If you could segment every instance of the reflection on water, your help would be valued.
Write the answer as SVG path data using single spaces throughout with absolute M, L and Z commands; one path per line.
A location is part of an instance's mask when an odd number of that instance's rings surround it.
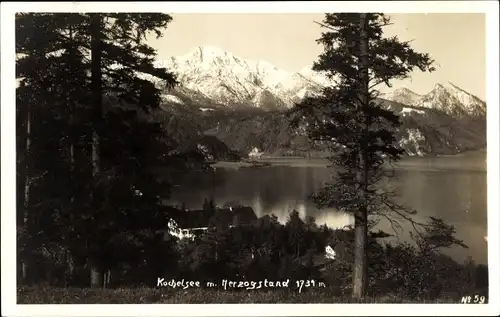
M 485 242 L 487 213 L 485 152 L 475 152 L 464 155 L 434 158 L 417 158 L 407 159 L 398 166 L 396 180 L 391 181 L 390 187 L 396 187 L 399 191 L 398 201 L 419 212 L 413 219 L 423 221 L 430 216 L 440 217 L 456 227 L 457 237 L 468 245 L 470 249 L 452 248 L 446 252 L 459 260 L 471 255 L 477 262 L 487 263 L 487 246 Z M 331 210 L 318 210 L 308 199 L 309 195 L 319 190 L 323 184 L 331 179 L 329 171 L 323 166 L 317 164 L 294 166 L 279 165 L 267 168 L 245 168 L 237 170 L 219 168 L 212 172 L 196 173 L 187 176 L 185 183 L 172 197 L 172 201 L 179 204 L 184 203 L 187 208 L 200 208 L 205 198 L 213 198 L 218 206 L 230 203 L 237 202 L 244 205 L 252 206 L 258 216 L 273 213 L 280 221 L 285 222 L 290 212 L 295 208 L 302 217 L 313 216 L 318 224 L 325 224 L 337 228 L 353 223 L 351 216 Z M 379 224 L 380 228 L 388 232 L 392 230 L 390 224 L 382 219 Z M 412 227 L 406 224 L 399 238 L 408 239 L 408 230 Z

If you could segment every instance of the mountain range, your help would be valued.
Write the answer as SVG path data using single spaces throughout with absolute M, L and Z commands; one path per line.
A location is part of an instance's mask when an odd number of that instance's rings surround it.
M 180 85 L 172 90 L 164 90 L 162 111 L 169 114 L 162 116 L 169 126 L 183 129 L 181 138 L 186 138 L 188 133 L 194 141 L 208 135 L 214 136 L 232 149 L 244 154 L 255 146 L 268 154 L 283 155 L 299 155 L 300 149 L 311 149 L 303 135 L 290 128 L 284 112 L 305 97 L 319 94 L 324 86 L 336 84 L 324 74 L 313 71 L 311 67 L 305 67 L 297 72 L 288 72 L 264 61 L 246 60 L 219 48 L 208 46 L 201 46 L 182 56 L 173 57 L 155 63 L 167 68 L 176 74 Z M 380 102 L 401 116 L 403 124 L 398 133 L 399 143 L 406 151 L 408 155 L 451 154 L 473 149 L 484 148 L 486 144 L 486 102 L 451 83 L 437 83 L 431 91 L 424 95 L 417 94 L 406 88 L 400 88 L 380 96 Z M 180 134 L 176 129 L 170 129 L 169 133 Z

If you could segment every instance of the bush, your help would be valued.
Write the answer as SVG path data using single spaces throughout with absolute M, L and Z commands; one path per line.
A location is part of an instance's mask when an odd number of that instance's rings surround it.
M 285 225 L 279 223 L 274 215 L 263 217 L 249 225 L 212 229 L 193 240 L 178 240 L 167 234 L 164 239 L 155 238 L 137 248 L 134 262 L 127 256 L 112 269 L 111 287 L 116 288 L 124 287 L 151 286 L 155 284 L 158 277 L 217 282 L 224 278 L 234 280 L 292 280 L 309 279 L 324 282 L 327 287 L 326 291 L 333 296 L 342 297 L 350 295 L 352 280 L 353 248 L 354 235 L 352 230 L 331 230 L 325 226 L 317 227 L 312 219 L 302 220 L 293 212 Z M 414 300 L 433 300 L 452 294 L 457 300 L 464 294 L 478 293 L 487 295 L 488 281 L 487 267 L 469 262 L 460 264 L 437 251 L 407 244 L 394 245 L 381 243 L 377 238 L 385 235 L 371 234 L 368 243 L 368 296 L 384 296 Z M 59 272 L 40 276 L 36 282 L 49 281 L 51 285 L 64 285 L 85 286 L 83 282 L 88 276 L 88 270 L 85 265 L 77 265 L 70 281 L 67 274 L 68 265 L 60 255 L 40 262 L 45 272 Z M 326 245 L 332 246 L 336 253 L 336 260 L 327 260 L 323 254 Z

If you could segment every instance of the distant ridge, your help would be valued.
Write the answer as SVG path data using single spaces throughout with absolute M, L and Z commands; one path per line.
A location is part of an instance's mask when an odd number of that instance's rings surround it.
M 310 148 L 304 135 L 304 126 L 292 131 L 282 111 L 290 108 L 305 97 L 321 93 L 323 86 L 336 84 L 322 73 L 317 73 L 307 66 L 298 72 L 290 72 L 280 69 L 268 62 L 247 60 L 212 46 L 200 46 L 185 55 L 170 58 L 156 64 L 166 67 L 178 75 L 180 85 L 173 89 L 164 91 L 164 104 L 161 110 L 168 112 L 170 133 L 177 135 L 180 128 L 183 136 L 191 134 L 199 139 L 201 134 L 209 134 L 245 156 L 255 147 L 269 155 L 295 155 L 305 148 Z M 400 88 L 381 95 L 379 99 L 384 106 L 400 116 L 402 125 L 397 134 L 398 143 L 410 155 L 451 154 L 486 147 L 486 103 L 480 99 L 450 82 L 436 84 L 430 92 L 420 95 L 407 88 Z M 321 153 L 321 149 L 315 149 L 316 153 Z
M 183 94 L 195 99 L 205 98 L 214 103 L 231 107 L 245 105 L 268 110 L 287 109 L 305 97 L 319 93 L 324 86 L 335 84 L 323 74 L 313 71 L 310 65 L 297 72 L 290 72 L 283 70 L 268 62 L 244 59 L 214 46 L 199 46 L 184 55 L 157 62 L 157 65 L 165 67 L 176 73 L 181 84 Z M 381 95 L 381 98 L 411 106 L 441 110 L 451 115 L 486 115 L 486 103 L 450 82 L 436 84 L 430 92 L 424 95 L 419 95 L 407 88 L 399 88 Z

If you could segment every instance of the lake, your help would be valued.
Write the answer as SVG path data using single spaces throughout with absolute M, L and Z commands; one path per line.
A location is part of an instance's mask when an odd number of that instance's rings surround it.
M 326 162 L 318 159 L 307 160 L 301 159 L 276 158 L 267 160 L 273 166 L 261 168 L 235 168 L 232 164 L 219 163 L 214 171 L 192 173 L 186 176 L 183 184 L 173 194 L 169 201 L 181 205 L 183 202 L 188 209 L 200 208 L 204 200 L 212 198 L 218 206 L 234 203 L 251 206 L 258 216 L 274 213 L 280 221 L 285 222 L 290 212 L 295 208 L 303 218 L 307 215 L 315 217 L 318 224 L 324 224 L 336 228 L 354 223 L 351 216 L 332 210 L 318 210 L 308 199 L 309 195 L 319 190 L 325 182 L 331 179 L 330 171 L 326 167 Z M 478 263 L 487 263 L 487 244 L 484 238 L 487 234 L 487 219 L 486 150 L 450 156 L 423 158 L 412 157 L 403 159 L 396 167 L 396 179 L 392 180 L 390 186 L 399 189 L 398 202 L 419 212 L 413 218 L 421 221 L 430 216 L 440 217 L 456 227 L 456 236 L 469 246 L 469 249 L 455 247 L 444 251 L 460 262 L 470 256 Z M 398 234 L 400 239 L 408 240 L 411 227 L 408 223 L 402 222 L 404 232 Z M 378 227 L 389 233 L 393 232 L 389 223 L 381 220 Z

